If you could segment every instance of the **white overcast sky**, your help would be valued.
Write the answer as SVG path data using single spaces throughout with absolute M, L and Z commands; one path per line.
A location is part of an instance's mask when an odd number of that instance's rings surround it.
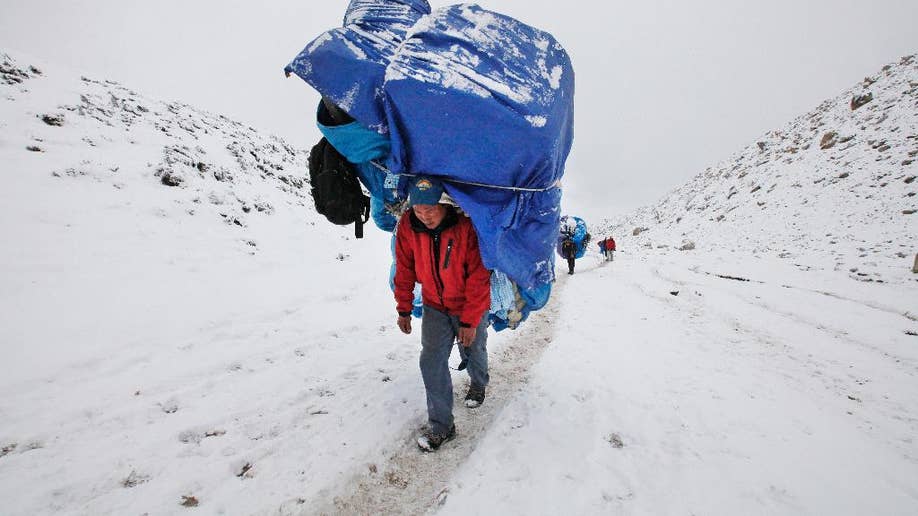
M 576 74 L 575 142 L 565 175 L 564 212 L 595 218 L 619 214 L 657 200 L 673 188 L 768 131 L 805 112 L 899 57 L 918 51 L 918 0 L 775 0 L 641 1 L 619 2 L 568 0 L 483 0 L 477 3 L 551 32 L 569 50 Z M 281 68 L 319 32 L 339 25 L 348 0 L 251 1 L 217 0 L 0 0 L 0 49 L 68 66 L 88 76 L 117 80 L 150 96 L 182 101 L 236 119 L 283 137 L 299 148 L 308 148 L 320 137 L 313 120 L 317 95 L 299 78 L 284 79 Z M 434 8 L 456 2 L 431 1 Z

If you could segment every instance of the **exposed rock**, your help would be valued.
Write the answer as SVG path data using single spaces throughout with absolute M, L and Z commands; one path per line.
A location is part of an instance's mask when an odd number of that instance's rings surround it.
M 918 254 L 916 254 L 914 263 L 913 267 L 912 272 L 918 274 Z
M 45 114 L 40 116 L 41 120 L 48 125 L 53 126 L 63 126 L 64 122 L 64 114 L 49 115 L 51 114 Z
M 164 171 L 161 177 L 161 183 L 167 186 L 174 187 L 180 186 L 184 182 L 184 178 L 180 175 L 172 171 Z
M 838 132 L 832 131 L 825 134 L 822 138 L 820 142 L 820 149 L 825 150 L 832 148 L 838 141 Z
M 637 227 L 633 230 L 632 234 L 633 236 L 637 236 L 644 232 L 648 230 L 648 228 L 644 227 Z
M 613 448 L 620 449 L 624 447 L 623 441 L 620 435 L 616 433 L 612 433 L 605 439 Z
M 254 476 L 254 472 L 252 470 L 254 466 L 250 462 L 246 462 L 235 475 L 239 478 L 251 478 Z
M 269 215 L 274 213 L 274 208 L 269 202 L 263 201 L 257 201 L 253 203 L 255 208 L 258 212 L 261 212 Z
M 4 84 L 19 84 L 32 77 L 26 70 L 18 68 L 14 65 L 13 60 L 4 54 L 0 54 L 2 61 L 0 61 L 0 78 Z M 32 67 L 33 73 L 40 75 L 40 71 Z
M 233 177 L 229 170 L 223 167 L 221 167 L 214 171 L 213 175 L 216 180 L 223 182 L 233 182 Z M 206 164 L 203 170 L 207 169 Z M 201 166 L 197 168 L 201 171 Z
M 681 245 L 678 249 L 681 251 L 685 251 L 694 250 L 696 247 L 694 242 L 690 240 L 684 240 Z
M 0 457 L 2 457 L 10 453 L 16 449 L 17 445 L 17 443 L 11 443 L 11 444 L 3 446 L 0 450 Z M 916 266 L 918 266 L 918 256 L 916 256 Z
M 873 100 L 873 94 L 869 92 L 867 94 L 861 95 L 856 95 L 852 97 L 850 105 L 851 110 L 855 110 L 865 105 Z

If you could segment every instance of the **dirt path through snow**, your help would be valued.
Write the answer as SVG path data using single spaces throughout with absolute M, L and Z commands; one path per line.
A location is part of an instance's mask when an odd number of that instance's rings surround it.
M 448 484 L 454 473 L 475 450 L 481 438 L 510 399 L 526 386 L 530 369 L 553 339 L 553 323 L 556 319 L 559 309 L 557 300 L 565 282 L 557 282 L 551 300 L 544 308 L 532 314 L 512 339 L 508 340 L 499 352 L 491 357 L 490 371 L 491 381 L 486 402 L 475 410 L 465 408 L 463 400 L 468 381 L 454 379 L 456 438 L 436 453 L 421 453 L 416 444 L 417 428 L 406 426 L 403 442 L 395 445 L 395 450 L 384 464 L 371 464 L 334 498 L 328 506 L 320 506 L 316 512 L 323 514 L 423 514 L 445 502 L 449 494 Z

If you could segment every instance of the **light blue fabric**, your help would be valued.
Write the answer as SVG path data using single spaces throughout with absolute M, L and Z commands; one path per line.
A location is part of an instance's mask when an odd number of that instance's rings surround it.
M 492 313 L 490 318 L 492 327 L 495 331 L 501 331 L 508 328 L 514 329 L 527 320 L 531 312 L 541 309 L 549 300 L 552 287 L 552 284 L 545 284 L 529 289 L 518 289 L 517 291 L 520 301 L 519 305 L 520 319 L 513 324 L 507 315 Z
M 318 128 L 335 149 L 353 163 L 362 163 L 386 158 L 391 153 L 391 145 L 388 137 L 363 126 L 360 122 L 355 121 L 344 125 L 328 126 L 317 122 Z M 320 101 L 319 110 L 325 110 Z
M 381 199 L 375 196 L 371 196 L 371 216 L 376 226 L 383 231 L 389 232 L 393 232 L 399 220 L 396 217 L 390 210 L 388 205 Z
M 356 121 L 348 124 L 337 126 L 327 126 L 317 122 L 319 130 L 332 146 L 349 161 L 357 165 L 357 171 L 360 179 L 371 195 L 387 201 L 396 199 L 396 192 L 385 187 L 385 180 L 386 174 L 371 164 L 371 160 L 380 160 L 389 155 L 391 147 L 388 138 L 365 127 Z
M 490 278 L 490 289 L 491 303 L 489 312 L 492 318 L 492 323 L 495 319 L 498 321 L 507 321 L 511 310 L 515 308 L 515 295 L 513 285 L 509 278 L 503 273 L 499 271 L 493 271 Z

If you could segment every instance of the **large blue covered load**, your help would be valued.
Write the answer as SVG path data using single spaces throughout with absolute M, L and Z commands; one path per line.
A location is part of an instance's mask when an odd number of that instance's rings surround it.
M 482 9 L 476 5 L 461 4 L 440 9 L 419 20 L 387 69 L 384 87 L 393 150 L 388 161 L 390 170 L 441 177 L 446 181 L 446 190 L 470 216 L 479 234 L 483 261 L 487 267 L 501 270 L 525 289 L 553 281 L 554 277 L 551 255 L 558 227 L 561 192 L 558 185 L 573 138 L 573 71 L 567 54 L 551 35 L 533 28 L 514 19 Z
M 346 11 L 342 27 L 333 29 L 320 35 L 307 45 L 284 70 L 288 73 L 295 73 L 318 91 L 325 97 L 329 98 L 368 128 L 384 134 L 389 131 L 385 113 L 382 90 L 386 69 L 409 29 L 423 16 L 432 12 L 427 0 L 352 0 Z
M 502 271 L 518 288 L 517 294 L 532 310 L 544 305 L 554 277 L 553 249 L 558 231 L 561 192 L 559 183 L 572 142 L 574 77 L 570 61 L 562 46 L 550 35 L 511 18 L 467 3 L 431 11 L 425 0 L 351 0 L 342 26 L 316 37 L 284 70 L 298 75 L 357 120 L 345 129 L 319 126 L 332 144 L 354 163 L 374 202 L 374 221 L 387 230 L 391 222 L 375 216 L 386 208 L 396 211 L 412 175 L 424 175 L 442 178 L 447 192 L 471 218 L 478 233 L 483 262 L 490 269 Z M 374 151 L 349 153 L 348 148 Z
M 559 256 L 565 258 L 562 248 L 564 240 L 572 240 L 576 247 L 575 259 L 580 259 L 585 255 L 591 238 L 585 221 L 579 217 L 566 215 L 561 217 L 556 249 Z

